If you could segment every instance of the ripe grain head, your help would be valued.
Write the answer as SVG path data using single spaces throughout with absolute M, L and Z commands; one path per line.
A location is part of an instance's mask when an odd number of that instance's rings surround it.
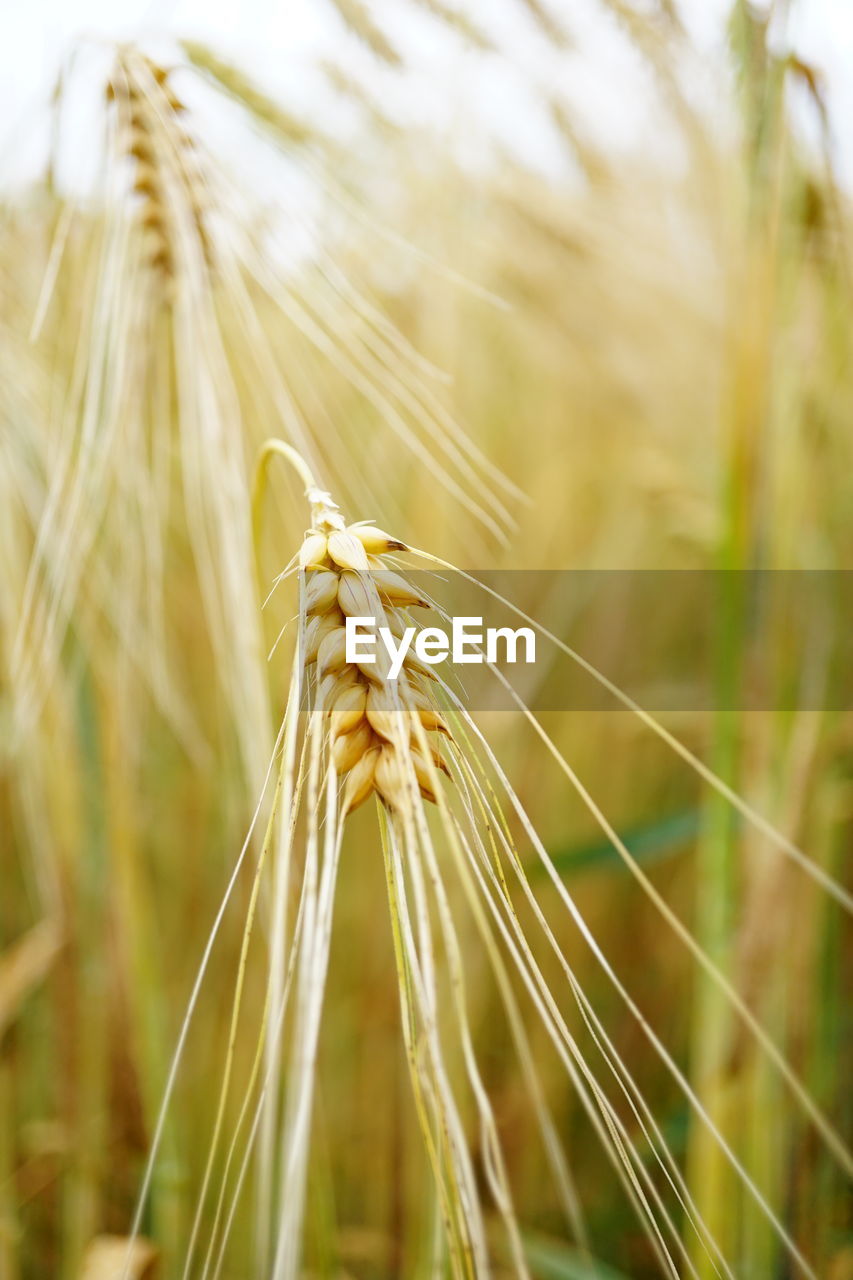
M 415 785 L 422 798 L 435 801 L 434 771 L 447 769 L 437 749 L 430 747 L 431 771 L 420 744 L 413 740 L 415 721 L 426 734 L 451 732 L 432 700 L 424 674 L 412 656 L 407 655 L 399 679 L 390 680 L 387 656 L 378 650 L 375 663 L 347 663 L 345 620 L 348 616 L 374 617 L 379 625 L 398 629 L 409 617 L 400 611 L 424 607 L 428 604 L 403 575 L 388 568 L 385 556 L 406 551 L 405 543 L 370 524 L 346 524 L 337 506 L 324 491 L 309 489 L 313 520 L 300 549 L 299 563 L 305 576 L 302 598 L 304 612 L 303 657 L 313 689 L 316 708 L 327 722 L 331 759 L 338 773 L 345 776 L 342 809 L 346 815 L 374 794 L 393 812 L 411 803 Z

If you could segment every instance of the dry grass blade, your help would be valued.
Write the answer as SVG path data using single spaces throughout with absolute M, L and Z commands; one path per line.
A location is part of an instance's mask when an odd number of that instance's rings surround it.
M 329 0 L 346 26 L 378 59 L 392 67 L 398 67 L 403 63 L 400 55 L 375 21 L 368 6 L 360 0 Z
M 281 104 L 262 91 L 243 71 L 220 57 L 206 45 L 197 41 L 183 40 L 180 46 L 192 65 L 205 74 L 230 97 L 245 107 L 247 111 L 284 141 L 298 147 L 326 140 L 317 128 L 283 108 Z
M 45 979 L 63 944 L 63 935 L 58 919 L 45 919 L 35 926 L 0 956 L 0 1038 L 16 1019 L 26 999 Z

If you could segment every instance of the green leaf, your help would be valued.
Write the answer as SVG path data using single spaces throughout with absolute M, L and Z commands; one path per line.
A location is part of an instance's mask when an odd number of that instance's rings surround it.
M 646 864 L 662 860 L 678 852 L 685 844 L 696 836 L 700 828 L 701 813 L 698 807 L 669 815 L 653 822 L 635 827 L 621 834 L 621 839 L 636 861 Z M 607 839 L 589 844 L 564 848 L 552 853 L 552 859 L 557 870 L 562 874 L 592 869 L 625 867 L 618 852 Z

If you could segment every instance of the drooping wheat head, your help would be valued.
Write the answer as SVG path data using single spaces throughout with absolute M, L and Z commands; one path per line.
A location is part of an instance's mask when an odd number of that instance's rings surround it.
M 328 717 L 332 759 L 339 774 L 347 778 L 341 806 L 346 814 L 376 793 L 392 811 L 402 809 L 407 782 L 402 758 L 408 755 L 422 797 L 435 801 L 433 785 L 419 742 L 413 740 L 413 720 L 417 720 L 425 731 L 450 733 L 427 691 L 428 670 L 407 650 L 399 678 L 389 681 L 387 654 L 380 649 L 376 659 L 353 665 L 346 662 L 346 617 L 370 618 L 401 636 L 409 622 L 403 610 L 429 605 L 401 575 L 385 567 L 382 555 L 407 550 L 404 544 L 371 525 L 347 525 L 328 495 L 315 491 L 311 496 L 315 522 L 300 551 L 300 567 L 307 571 L 305 594 L 306 632 L 303 658 L 315 680 L 317 708 Z M 431 750 L 433 768 L 447 770 L 439 752 Z

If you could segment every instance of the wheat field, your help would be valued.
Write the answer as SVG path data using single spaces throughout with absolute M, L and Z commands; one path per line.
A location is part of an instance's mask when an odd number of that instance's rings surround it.
M 424 1278 L 848 1280 L 853 1274 L 850 1033 L 853 781 L 846 570 L 853 564 L 853 217 L 835 159 L 850 122 L 832 116 L 820 70 L 798 52 L 788 6 L 732 3 L 711 91 L 696 78 L 702 56 L 677 4 L 600 0 L 590 6 L 647 84 L 657 123 L 648 145 L 610 146 L 575 103 L 592 60 L 578 15 L 553 0 L 510 0 L 506 12 L 441 0 L 326 0 L 336 40 L 312 60 L 312 85 L 269 85 L 228 48 L 142 29 L 125 44 L 81 35 L 38 115 L 45 145 L 38 178 L 4 186 L 0 279 L 0 1280 L 252 1280 Z M 408 652 L 399 680 L 346 656 L 346 619 L 370 614 L 397 636 L 447 617 L 449 592 L 535 632 L 540 668 L 520 694 L 496 668 L 477 695 Z M 506 110 L 482 92 L 486 125 L 429 119 L 431 83 L 412 63 L 406 23 L 475 85 L 523 86 L 547 162 L 509 145 Z M 689 602 L 714 581 L 708 612 Z

